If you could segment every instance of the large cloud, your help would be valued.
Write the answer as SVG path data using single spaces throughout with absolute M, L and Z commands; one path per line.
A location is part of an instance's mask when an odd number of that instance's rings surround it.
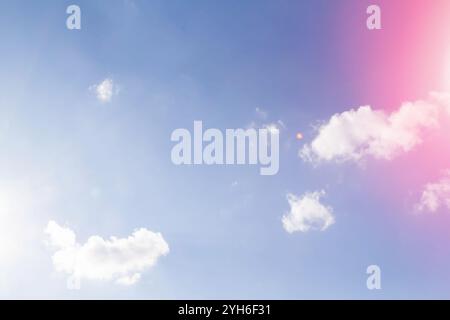
M 333 209 L 330 207 L 324 205 L 320 202 L 320 198 L 325 195 L 325 191 L 317 191 L 319 192 L 306 193 L 299 197 L 292 194 L 288 194 L 287 197 L 290 207 L 290 211 L 282 218 L 283 227 L 287 232 L 292 233 L 297 231 L 304 232 L 312 230 L 319 230 L 324 231 L 336 221 L 332 213 Z
M 77 243 L 75 234 L 71 229 L 59 226 L 56 222 L 50 220 L 44 232 L 49 236 L 49 244 L 57 250 L 52 257 L 53 265 L 57 271 L 66 273 L 79 279 L 108 280 L 112 280 L 119 284 L 130 285 L 135 283 L 141 278 L 141 272 L 155 265 L 159 257 L 169 254 L 169 247 L 160 233 L 155 233 L 143 228 L 136 230 L 128 238 L 120 238 L 112 237 L 106 240 L 99 236 L 92 236 L 83 244 Z
M 391 159 L 400 153 L 409 151 L 422 142 L 422 136 L 425 130 L 438 128 L 442 117 L 447 117 L 450 104 L 449 98 L 446 94 L 432 93 L 427 101 L 406 102 L 396 111 L 389 114 L 383 111 L 377 111 L 368 106 L 364 106 L 337 114 L 333 115 L 328 121 L 318 128 L 318 133 L 311 143 L 303 147 L 298 154 L 306 161 L 318 162 L 323 161 L 337 161 L 358 160 L 366 156 L 371 156 L 378 159 Z

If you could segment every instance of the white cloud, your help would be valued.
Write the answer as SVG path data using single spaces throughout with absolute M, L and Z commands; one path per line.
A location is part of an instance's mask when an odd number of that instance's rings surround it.
M 282 120 L 279 120 L 271 122 L 266 122 L 264 121 L 268 120 L 269 115 L 268 112 L 262 109 L 257 107 L 255 110 L 258 119 L 250 122 L 247 126 L 247 128 L 258 129 L 266 129 L 270 131 L 268 132 L 274 133 L 278 133 L 282 129 L 286 129 L 286 126 Z
M 280 134 L 281 129 L 286 129 L 286 127 L 283 121 L 279 120 L 275 122 L 265 123 L 258 123 L 254 121 L 247 125 L 246 129 L 253 129 L 257 130 L 262 129 L 266 129 L 271 134 Z
M 434 183 L 429 183 L 425 186 L 423 191 L 419 202 L 416 206 L 417 211 L 423 211 L 434 212 L 443 206 L 450 210 L 450 171 L 447 171 L 443 177 L 438 181 Z
M 110 102 L 112 99 L 113 95 L 117 94 L 117 86 L 115 85 L 113 80 L 109 78 L 107 78 L 100 83 L 92 86 L 91 87 L 90 89 L 95 91 L 98 100 L 104 103 Z
M 278 122 L 275 122 L 264 124 L 262 126 L 263 129 L 267 129 L 270 133 L 279 133 L 280 130 L 286 128 L 285 124 L 280 120 L 276 121 Z
M 128 286 L 132 285 L 136 283 L 140 280 L 141 276 L 141 274 L 140 273 L 136 273 L 130 276 L 125 276 L 118 279 L 116 281 L 117 284 Z
M 264 110 L 258 107 L 256 107 L 255 110 L 255 112 L 259 118 L 263 119 L 267 119 L 268 115 L 268 113 Z
M 299 197 L 292 194 L 288 194 L 287 197 L 290 207 L 290 211 L 282 217 L 283 228 L 288 232 L 291 233 L 298 231 L 305 232 L 312 230 L 317 230 L 324 231 L 335 222 L 332 208 L 324 205 L 320 202 L 320 198 L 325 195 L 325 191 L 316 191 L 318 192 L 306 193 Z
M 361 107 L 333 115 L 327 122 L 318 128 L 318 133 L 311 143 L 301 149 L 299 155 L 303 160 L 316 162 L 336 160 L 338 161 L 359 160 L 368 155 L 378 159 L 391 159 L 403 152 L 409 151 L 422 142 L 422 136 L 425 130 L 439 128 L 440 120 L 443 116 L 448 117 L 450 102 L 449 96 L 444 94 L 432 93 L 427 101 L 406 102 L 396 111 L 389 114 L 381 110 L 377 111 L 368 106 Z
M 126 285 L 130 285 L 136 283 L 140 278 L 143 271 L 155 265 L 160 256 L 168 255 L 170 248 L 160 233 L 155 233 L 143 228 L 135 230 L 132 234 L 126 238 L 109 237 L 108 241 L 97 235 L 91 236 L 83 245 L 76 242 L 75 234 L 71 229 L 59 226 L 56 222 L 50 220 L 44 232 L 49 236 L 49 242 L 56 250 L 52 257 L 53 264 L 56 271 L 63 272 L 80 279 L 103 280 L 114 281 L 119 284 Z
M 76 243 L 76 236 L 74 232 L 68 228 L 61 227 L 55 221 L 50 221 L 45 229 L 45 233 L 49 235 L 49 244 L 54 247 L 59 248 L 74 246 Z

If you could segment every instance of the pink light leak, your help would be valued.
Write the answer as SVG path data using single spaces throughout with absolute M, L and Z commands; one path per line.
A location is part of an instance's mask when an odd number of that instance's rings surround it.
M 403 102 L 427 99 L 431 91 L 450 91 L 450 0 L 386 0 L 368 1 L 364 0 L 350 3 L 343 2 L 336 20 L 335 42 L 333 46 L 342 76 L 342 82 L 348 84 L 349 95 L 356 97 L 357 105 L 348 105 L 346 109 L 363 105 L 371 105 L 373 109 L 381 109 L 389 113 L 400 108 Z M 438 180 L 445 169 L 450 169 L 450 119 L 443 119 L 440 129 L 426 133 L 422 136 L 423 143 L 412 150 L 391 161 L 369 161 L 367 178 L 373 186 L 373 191 L 381 194 L 393 204 L 411 206 L 420 198 L 420 193 L 424 184 Z M 367 6 L 377 4 L 381 8 L 382 30 L 368 30 L 366 26 Z
M 443 83 L 444 75 L 450 64 L 450 0 L 436 0 L 432 2 L 425 0 L 381 0 L 377 1 L 359 1 L 351 6 L 343 2 L 336 23 L 335 46 L 344 81 L 351 81 L 352 87 L 367 103 L 375 104 L 373 108 L 396 109 L 400 102 L 410 100 L 425 98 L 429 91 L 450 89 L 450 85 Z M 367 13 L 366 8 L 373 3 L 380 6 L 381 10 L 382 30 L 368 30 L 366 26 Z

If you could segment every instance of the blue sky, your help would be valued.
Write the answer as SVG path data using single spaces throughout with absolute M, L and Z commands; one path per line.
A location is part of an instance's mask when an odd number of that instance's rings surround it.
M 336 32 L 342 7 L 355 7 L 355 15 L 366 16 L 353 1 L 118 1 L 78 1 L 82 14 L 82 30 L 70 31 L 65 26 L 69 1 L 3 1 L 0 5 L 1 60 L 0 133 L 0 190 L 7 199 L 3 208 L 0 259 L 0 298 L 111 298 L 199 299 L 220 298 L 279 299 L 330 298 L 447 298 L 449 258 L 441 255 L 448 240 L 430 236 L 423 216 L 410 215 L 401 198 L 394 202 L 386 199 L 391 187 L 381 188 L 378 164 L 370 164 L 365 167 L 349 164 L 315 166 L 300 159 L 298 152 L 305 142 L 296 140 L 295 134 L 302 131 L 309 142 L 314 136 L 312 124 L 353 107 L 370 103 L 400 103 L 397 97 L 357 89 L 359 72 L 344 72 Z M 160 258 L 155 266 L 143 272 L 139 282 L 131 286 L 120 286 L 108 281 L 83 280 L 81 290 L 67 290 L 65 275 L 54 269 L 43 231 L 50 219 L 73 230 L 82 244 L 92 235 L 126 237 L 139 227 L 161 233 L 170 247 L 170 253 Z M 205 127 L 224 129 L 245 127 L 254 122 L 284 122 L 280 137 L 280 172 L 273 176 L 261 176 L 255 166 L 174 166 L 170 159 L 172 131 L 178 128 L 192 129 L 194 120 L 202 120 Z M 286 233 L 280 220 L 290 209 L 286 197 L 289 192 L 298 195 L 325 189 L 324 203 L 332 207 L 336 223 L 323 231 Z M 108 78 L 119 89 L 108 104 L 99 102 L 91 87 Z M 369 291 L 366 287 L 366 267 L 372 264 L 380 265 L 382 272 L 382 290 Z M 433 88 L 421 88 L 402 99 L 413 99 Z M 268 114 L 262 118 L 256 107 Z M 446 232 L 443 228 L 436 231 L 439 236 Z

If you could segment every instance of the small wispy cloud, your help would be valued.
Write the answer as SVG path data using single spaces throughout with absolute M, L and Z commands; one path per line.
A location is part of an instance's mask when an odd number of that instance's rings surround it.
M 416 205 L 416 209 L 419 211 L 435 212 L 443 207 L 449 209 L 450 209 L 450 170 L 448 170 L 438 181 L 431 183 L 426 184 L 421 195 L 420 202 Z
M 111 101 L 114 95 L 118 94 L 118 88 L 117 86 L 111 78 L 106 78 L 98 84 L 96 84 L 90 87 L 90 90 L 94 91 L 98 100 L 103 103 L 106 103 Z
M 258 107 L 254 109 L 256 114 L 256 119 L 250 122 L 247 126 L 247 128 L 260 129 L 265 129 L 269 130 L 269 132 L 273 133 L 278 132 L 282 129 L 286 129 L 286 126 L 282 120 L 272 121 L 269 120 L 269 114 L 270 113 Z
M 317 191 L 315 192 L 307 192 L 301 196 L 297 196 L 292 194 L 288 194 L 287 198 L 290 208 L 289 212 L 282 217 L 283 228 L 289 233 L 292 233 L 297 231 L 304 232 L 312 230 L 318 230 L 323 231 L 335 223 L 335 219 L 333 215 L 333 208 L 324 205 L 320 202 L 320 198 L 325 195 L 325 191 Z
M 282 129 L 285 129 L 286 127 L 284 123 L 280 120 L 276 121 L 278 122 L 273 122 L 265 124 L 264 123 L 261 127 L 268 130 L 269 132 L 274 133 L 278 132 Z
M 48 244 L 56 250 L 52 257 L 53 264 L 56 271 L 65 273 L 79 279 L 84 279 L 114 281 L 118 284 L 125 285 L 131 285 L 136 283 L 141 277 L 142 272 L 155 265 L 160 257 L 169 254 L 169 247 L 160 233 L 155 233 L 144 228 L 137 229 L 129 236 L 125 238 L 121 238 L 111 237 L 106 240 L 97 235 L 92 236 L 83 244 L 76 243 L 76 235 L 71 229 L 58 225 L 55 221 L 50 221 L 44 231 L 48 238 Z
M 268 112 L 258 107 L 256 107 L 255 110 L 256 115 L 261 119 L 266 120 L 268 116 Z

